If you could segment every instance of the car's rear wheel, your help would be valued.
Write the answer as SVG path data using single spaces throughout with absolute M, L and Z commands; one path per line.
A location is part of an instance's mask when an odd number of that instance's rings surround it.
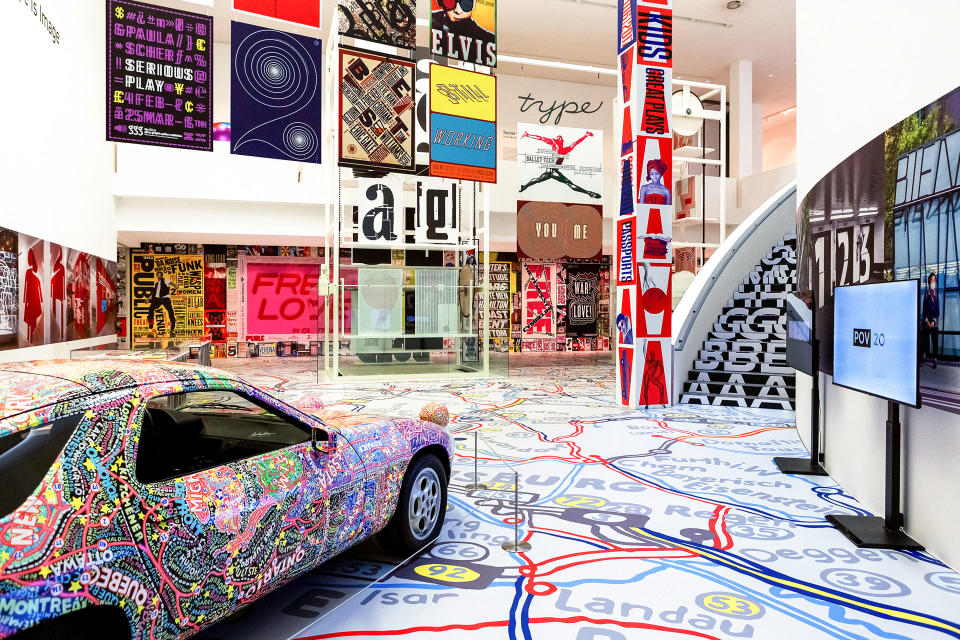
M 446 509 L 447 491 L 447 479 L 445 470 L 440 460 L 432 454 L 426 454 L 415 459 L 406 472 L 396 511 L 387 526 L 378 536 L 381 543 L 391 551 L 403 555 L 409 555 L 423 547 L 437 536 L 441 530 Z

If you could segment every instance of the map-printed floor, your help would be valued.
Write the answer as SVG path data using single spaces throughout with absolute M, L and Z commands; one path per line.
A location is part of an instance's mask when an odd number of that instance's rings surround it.
M 457 449 L 444 532 L 433 548 L 401 567 L 373 542 L 365 543 L 257 602 L 240 619 L 215 626 L 199 636 L 206 639 L 265 640 L 296 638 L 439 638 L 531 640 L 602 640 L 678 638 L 808 640 L 817 638 L 911 640 L 960 636 L 960 576 L 927 554 L 857 549 L 823 520 L 827 513 L 865 514 L 864 508 L 829 479 L 779 475 L 771 458 L 805 454 L 789 412 L 705 407 L 626 412 L 615 404 L 613 369 L 607 359 L 563 358 L 554 353 L 551 366 L 513 367 L 511 378 L 449 382 L 344 382 L 318 388 L 310 360 L 219 360 L 251 382 L 306 408 L 322 403 L 383 415 L 416 416 L 424 403 L 435 400 L 448 404 Z M 514 473 L 519 474 L 519 536 L 533 546 L 529 552 L 514 554 L 500 548 L 514 533 Z M 473 432 L 479 440 L 479 480 L 487 490 L 467 490 L 473 482 Z

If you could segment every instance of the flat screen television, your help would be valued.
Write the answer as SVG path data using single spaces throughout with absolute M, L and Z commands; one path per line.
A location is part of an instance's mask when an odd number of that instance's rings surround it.
M 833 353 L 834 369 L 833 384 L 845 387 L 914 407 L 920 404 L 918 379 L 920 310 L 920 284 L 919 279 L 871 284 L 836 287 L 834 294 L 834 342 Z

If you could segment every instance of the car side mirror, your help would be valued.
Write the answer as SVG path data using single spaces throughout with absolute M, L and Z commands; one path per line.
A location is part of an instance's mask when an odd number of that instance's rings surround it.
M 334 452 L 338 445 L 338 434 L 321 426 L 314 426 L 311 430 L 311 443 L 313 450 L 319 454 L 326 454 Z

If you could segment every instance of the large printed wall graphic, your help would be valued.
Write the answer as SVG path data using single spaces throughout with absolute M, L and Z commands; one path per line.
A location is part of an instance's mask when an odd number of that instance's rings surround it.
M 451 178 L 493 183 L 497 182 L 497 138 L 496 123 L 497 109 L 496 76 L 434 64 L 430 66 L 430 174 L 435 177 Z
M 497 15 L 496 8 L 497 0 L 431 0 L 431 53 L 436 56 L 444 56 L 456 60 L 492 67 L 497 66 Z
M 237 154 L 314 163 L 321 163 L 322 122 L 322 44 L 320 40 L 271 29 L 266 29 L 235 21 L 232 25 L 231 126 L 231 152 Z
M 339 53 L 339 98 L 340 136 L 339 165 L 361 168 L 372 168 L 411 173 L 415 171 L 414 144 L 414 61 L 397 58 L 341 46 Z
M 107 140 L 211 151 L 213 143 L 212 101 L 213 85 L 213 17 L 126 0 L 108 0 L 106 39 Z
M 338 6 L 339 16 L 339 34 L 345 36 L 400 48 L 412 49 L 416 48 L 416 0 L 339 0 Z
M 154 346 L 160 343 L 177 342 L 202 339 L 204 332 L 204 255 L 154 254 L 135 250 L 131 255 L 131 333 L 133 347 Z
M 233 0 L 234 9 L 273 18 L 320 28 L 321 0 Z
M 510 305 L 512 276 L 511 271 L 511 262 L 489 262 L 489 306 L 488 315 L 490 331 L 491 350 L 498 352 L 505 352 L 509 349 L 510 339 Z
M 833 373 L 833 290 L 839 286 L 895 280 L 920 279 L 921 299 L 917 301 L 917 325 L 920 332 L 921 365 L 919 379 L 922 405 L 960 414 L 960 256 L 960 175 L 957 168 L 960 157 L 960 88 L 955 90 L 899 122 L 859 149 L 826 175 L 805 197 L 798 212 L 798 289 L 812 289 L 816 305 L 821 371 Z
M 50 342 L 47 332 L 49 309 L 49 292 L 50 280 L 48 256 L 46 254 L 46 244 L 43 240 L 20 234 L 18 251 L 19 255 L 19 296 L 20 300 L 19 319 L 19 345 L 24 346 L 37 346 Z
M 567 337 L 588 337 L 597 335 L 597 327 L 600 311 L 600 305 L 601 277 L 598 265 L 583 265 L 572 264 L 566 266 L 567 284 L 566 289 L 567 307 L 566 318 L 567 324 L 566 331 Z
M 529 202 L 520 200 L 517 204 L 517 239 L 518 255 L 535 260 L 580 259 L 598 259 L 602 251 L 603 218 L 601 205 L 574 204 L 550 202 Z
M 597 202 L 602 198 L 603 184 L 603 132 L 598 130 L 519 123 L 517 127 L 517 148 L 518 190 L 525 199 L 556 202 L 589 203 Z
M 618 70 L 621 106 L 620 210 L 616 226 L 617 265 L 616 276 L 620 306 L 617 319 L 618 349 L 617 380 L 621 403 L 629 406 L 670 404 L 672 396 L 670 370 L 672 355 L 669 333 L 671 309 L 670 291 L 673 202 L 672 189 L 672 156 L 673 138 L 670 124 L 672 68 L 672 0 L 618 0 Z
M 281 258 L 240 256 L 238 262 L 241 287 L 240 314 L 241 339 L 247 341 L 308 341 L 323 331 L 325 324 L 323 315 L 324 303 L 318 296 L 317 285 L 323 260 L 318 258 Z

